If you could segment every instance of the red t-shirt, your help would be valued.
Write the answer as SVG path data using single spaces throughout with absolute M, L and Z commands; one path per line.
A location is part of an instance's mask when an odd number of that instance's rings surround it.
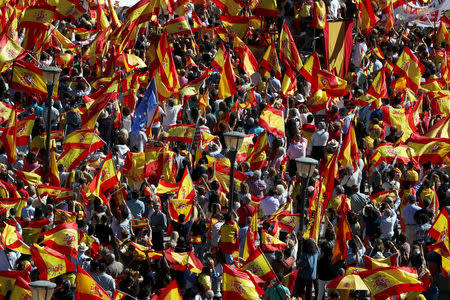
M 254 214 L 256 210 L 256 208 L 250 205 L 243 205 L 237 210 L 237 214 L 239 218 L 238 224 L 241 225 L 245 225 L 247 217 L 252 217 Z

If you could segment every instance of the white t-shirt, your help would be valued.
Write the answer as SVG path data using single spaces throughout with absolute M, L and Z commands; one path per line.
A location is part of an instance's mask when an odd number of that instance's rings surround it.
M 166 115 L 167 116 L 163 117 L 163 122 L 162 122 L 164 130 L 166 131 L 168 130 L 169 126 L 174 125 L 176 124 L 177 116 L 182 107 L 181 105 L 176 105 L 172 107 L 165 104 L 164 103 L 165 107 Z

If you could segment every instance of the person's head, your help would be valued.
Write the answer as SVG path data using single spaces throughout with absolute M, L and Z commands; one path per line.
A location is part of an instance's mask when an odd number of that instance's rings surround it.
M 312 239 L 306 238 L 308 239 L 304 239 L 303 244 L 303 249 L 304 253 L 311 254 L 315 254 L 317 251 L 316 244 L 315 246 L 315 241 Z
M 108 265 L 109 265 L 115 261 L 115 255 L 112 253 L 108 252 L 105 256 L 105 260 Z
M 322 122 L 319 122 L 317 126 L 318 130 L 323 130 L 327 127 L 326 126 L 325 122 L 321 121 Z
M 184 223 L 185 222 L 185 218 L 186 218 L 184 214 L 180 214 L 178 220 L 179 223 Z
M 337 300 L 340 299 L 340 295 L 338 291 L 334 290 L 331 290 L 329 294 L 329 299 Z
M 416 202 L 416 197 L 414 195 L 410 195 L 408 198 L 408 202 L 411 204 L 415 204 Z
M 158 212 L 160 210 L 161 204 L 157 201 L 156 200 L 153 204 L 153 208 L 155 212 Z

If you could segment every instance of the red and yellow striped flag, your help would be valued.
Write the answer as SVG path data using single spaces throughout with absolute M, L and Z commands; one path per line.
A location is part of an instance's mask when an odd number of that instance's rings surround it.
M 225 60 L 221 74 L 221 79 L 220 77 L 218 96 L 219 99 L 225 99 L 234 95 L 237 94 L 237 90 L 235 84 L 236 79 L 231 62 L 231 58 L 229 54 L 227 52 L 225 55 Z
M 16 227 L 8 224 L 6 224 L 1 235 L 1 241 L 4 246 L 9 249 L 19 252 L 23 254 L 30 255 L 30 249 L 23 241 L 23 239 L 19 232 L 17 231 Z
M 130 220 L 131 226 L 133 229 L 146 228 L 148 227 L 148 223 L 147 218 L 143 217 L 144 218 L 136 219 L 132 219 Z
M 3 102 L 0 102 L 0 122 L 3 123 L 9 119 L 13 111 L 13 107 Z
M 19 57 L 24 53 L 26 53 L 22 47 L 15 41 L 9 37 L 5 31 L 4 31 L 2 35 L 0 35 L 0 70 L 1 72 L 5 71 L 7 67 L 9 67 L 10 63 Z
M 164 27 L 168 34 L 173 35 L 178 35 L 191 34 L 191 29 L 184 15 L 179 17 L 175 18 L 164 24 Z
M 27 300 L 32 299 L 32 297 L 31 290 L 29 286 L 29 282 L 24 279 L 23 277 L 17 277 L 12 291 L 10 295 L 11 299 L 16 299 Z
M 264 292 L 259 286 L 256 282 L 252 275 L 241 269 L 234 267 L 230 265 L 224 264 L 223 267 L 223 278 L 222 295 L 224 300 L 237 299 L 259 299 Z
M 159 294 L 155 294 L 151 299 L 152 300 L 182 300 L 183 298 L 177 282 L 178 281 L 174 280 L 171 283 L 161 290 Z
M 167 134 L 166 142 L 174 142 L 178 141 L 179 142 L 192 143 L 192 141 L 194 137 L 196 126 L 195 124 L 178 124 L 176 125 L 170 126 L 168 131 Z
M 42 77 L 42 72 L 39 67 L 32 63 L 24 61 L 15 61 L 13 67 L 13 74 L 11 84 L 11 88 L 30 93 L 38 94 L 42 96 L 42 97 L 46 97 L 47 93 L 47 87 Z
M 39 280 L 49 280 L 56 277 L 75 270 L 75 265 L 66 256 L 55 250 L 49 247 L 45 246 L 41 246 L 37 244 L 33 244 L 30 248 L 31 255 L 39 272 Z
M 421 163 L 425 163 L 430 161 L 438 165 L 442 160 L 445 157 L 450 153 L 450 138 L 437 138 L 421 136 L 417 133 L 413 133 L 408 141 L 407 146 L 414 150 L 414 158 L 417 162 Z
M 320 65 L 320 61 L 317 52 L 314 52 L 307 60 L 300 71 L 300 73 L 306 80 L 312 84 L 314 81 L 314 76 L 313 74 L 314 70 L 319 70 L 321 69 Z
M 82 300 L 111 300 L 108 294 L 85 270 L 78 266 L 77 269 L 77 273 L 75 283 L 76 287 L 75 292 L 75 298 Z
M 348 131 L 342 142 L 338 158 L 340 164 L 344 168 L 349 165 L 353 166 L 355 171 L 359 163 L 359 152 L 357 143 L 356 138 L 355 130 L 353 120 L 350 124 Z
M 246 4 L 243 1 L 239 0 L 214 0 L 211 2 L 214 2 L 217 7 L 226 15 L 237 16 Z
M 170 217 L 174 220 L 178 222 L 179 218 L 179 217 L 182 213 L 184 215 L 186 220 L 189 220 L 191 215 L 193 211 L 193 205 L 194 203 L 192 199 L 191 200 L 187 199 L 169 199 L 168 202 L 168 208 Z
M 16 126 L 16 146 L 23 146 L 28 145 L 36 116 L 35 114 L 29 116 L 17 121 Z
M 267 282 L 277 277 L 276 275 L 267 259 L 261 249 L 257 248 L 247 259 L 242 266 L 242 270 L 250 271 L 251 272 L 263 280 Z
M 281 68 L 278 60 L 278 56 L 276 50 L 275 42 L 273 40 L 265 52 L 262 59 L 260 63 L 261 68 L 265 69 L 264 70 L 263 76 L 270 76 L 270 71 L 275 69 L 276 73 L 275 77 L 279 79 L 282 77 Z
M 193 200 L 196 195 L 196 193 L 188 168 L 185 168 L 180 184 L 180 188 L 178 192 L 178 196 L 176 196 L 180 199 L 189 199 Z
M 388 267 L 386 268 L 381 268 L 360 272 L 358 274 L 366 285 L 371 293 L 371 296 L 376 300 L 383 300 L 395 295 L 399 295 L 403 293 L 414 291 L 425 291 L 426 289 L 422 281 L 418 280 L 417 275 L 405 270 L 405 268 Z
M 259 120 L 259 125 L 267 131 L 267 132 L 279 137 L 284 137 L 285 127 L 284 121 L 283 110 L 272 107 L 267 105 L 261 113 Z
M 260 28 L 261 24 L 260 18 L 256 16 L 231 16 L 219 15 L 220 19 L 223 26 L 231 31 L 235 34 L 241 39 L 244 38 L 245 34 L 250 26 L 255 29 Z
M 449 225 L 448 214 L 445 208 L 443 208 L 438 215 L 428 233 L 432 238 L 436 240 L 436 243 L 442 242 L 448 251 L 450 251 L 449 235 L 450 231 L 449 230 L 450 226 Z
M 395 254 L 390 256 L 382 259 L 378 259 L 372 258 L 366 255 L 364 255 L 364 259 L 365 267 L 369 270 L 385 267 L 397 267 L 398 265 L 398 255 L 397 253 Z
M 262 230 L 261 245 L 262 250 L 265 251 L 276 251 L 285 249 L 287 246 L 287 244 L 270 234 L 269 234 L 267 230 Z
M 40 28 L 38 29 L 48 30 L 50 25 L 53 21 L 55 15 L 55 11 L 54 7 L 48 6 L 29 6 L 22 12 L 22 16 L 19 22 L 19 28 Z
M 405 47 L 403 52 L 397 61 L 396 65 L 394 67 L 394 71 L 397 75 L 406 77 L 407 84 L 416 94 L 420 85 L 420 81 L 423 73 L 425 72 L 425 68 L 423 64 L 422 64 L 417 56 L 413 54 L 411 50 L 407 47 Z
M 160 64 L 156 72 L 155 76 L 155 80 L 158 94 L 158 98 L 160 101 L 168 98 L 174 93 L 178 92 L 179 88 L 180 88 L 178 79 L 178 75 L 176 69 L 168 39 L 168 35 L 167 30 L 165 30 L 158 44 L 156 51 Z
M 381 191 L 370 196 L 370 200 L 372 201 L 377 205 L 385 201 L 387 197 L 390 197 L 395 200 L 396 199 L 396 195 L 394 191 Z
M 374 13 L 372 5 L 370 1 L 368 0 L 362 0 L 359 2 L 360 8 L 359 27 L 364 34 L 369 34 L 379 19 Z
M 73 258 L 77 258 L 78 254 L 78 225 L 75 223 L 63 223 L 52 229 L 44 232 L 39 236 L 43 237 L 43 244 L 57 251 Z
M 11 113 L 5 129 L 4 129 L 0 138 L 1 143 L 3 148 L 7 155 L 9 164 L 13 164 L 16 160 L 16 146 L 17 124 L 17 111 L 15 107 Z
M 388 95 L 386 81 L 386 73 L 384 68 L 382 68 L 377 74 L 367 92 L 367 94 L 374 96 L 372 97 L 381 98 L 386 98 L 390 97 Z
M 0 281 L 2 284 L 0 287 L 0 299 L 7 299 L 7 296 L 9 297 L 8 299 L 23 299 L 21 298 L 10 298 L 12 296 L 11 291 L 13 291 L 15 285 L 18 280 L 28 282 L 32 281 L 31 280 L 29 276 L 28 271 L 22 270 L 24 271 L 9 271 L 3 270 L 5 271 L 0 271 Z
M 448 115 L 448 116 L 440 120 L 431 127 L 428 130 L 428 131 L 425 136 L 429 137 L 444 138 L 450 138 L 450 115 Z
M 395 108 L 383 106 L 382 108 L 383 118 L 383 122 L 386 122 L 388 125 L 397 127 L 398 132 L 403 131 L 403 135 L 399 138 L 399 142 L 403 141 L 403 142 L 407 140 L 413 132 L 417 131 L 416 125 L 414 123 L 414 117 L 412 112 L 408 111 L 404 108 Z
M 26 185 L 34 186 L 42 184 L 42 180 L 41 176 L 34 172 L 30 172 L 20 171 L 17 170 L 16 172 L 17 178 L 23 180 Z
M 100 169 L 97 173 L 94 178 L 88 186 L 88 187 L 92 194 L 102 200 L 103 204 L 107 204 L 108 200 L 106 199 L 105 192 L 118 184 L 118 181 L 115 167 L 114 162 L 112 158 L 111 151 L 105 158 Z
M 240 56 L 241 60 L 240 65 L 249 77 L 250 76 L 258 71 L 258 63 L 256 59 L 251 51 L 243 41 L 236 35 L 235 34 L 233 49 L 235 52 L 240 54 Z
M 274 18 L 278 17 L 277 1 L 275 0 L 261 0 L 256 8 L 254 13 L 258 16 L 264 16 Z M 255 2 L 259 2 L 257 1 L 252 1 Z
M 349 224 L 346 216 L 342 216 L 339 223 L 337 227 L 336 239 L 333 251 L 333 263 L 337 263 L 348 258 L 347 240 L 352 239 L 352 231 Z
M 280 54 L 280 59 L 285 68 L 290 68 L 296 72 L 300 72 L 303 65 L 300 58 L 299 53 L 296 46 L 292 36 L 286 22 L 284 22 L 283 25 L 282 30 L 280 34 L 280 50 L 279 48 Z

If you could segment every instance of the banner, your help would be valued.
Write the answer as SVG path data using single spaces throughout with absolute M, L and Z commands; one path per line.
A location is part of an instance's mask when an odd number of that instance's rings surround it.
M 446 10 L 450 9 L 450 1 L 444 0 L 431 0 L 430 4 L 426 6 L 422 6 L 415 4 L 411 3 L 411 2 L 398 7 L 394 12 L 395 17 L 400 20 L 406 23 L 409 22 L 413 22 L 419 26 L 424 27 L 438 27 L 439 25 L 440 19 L 444 14 Z

